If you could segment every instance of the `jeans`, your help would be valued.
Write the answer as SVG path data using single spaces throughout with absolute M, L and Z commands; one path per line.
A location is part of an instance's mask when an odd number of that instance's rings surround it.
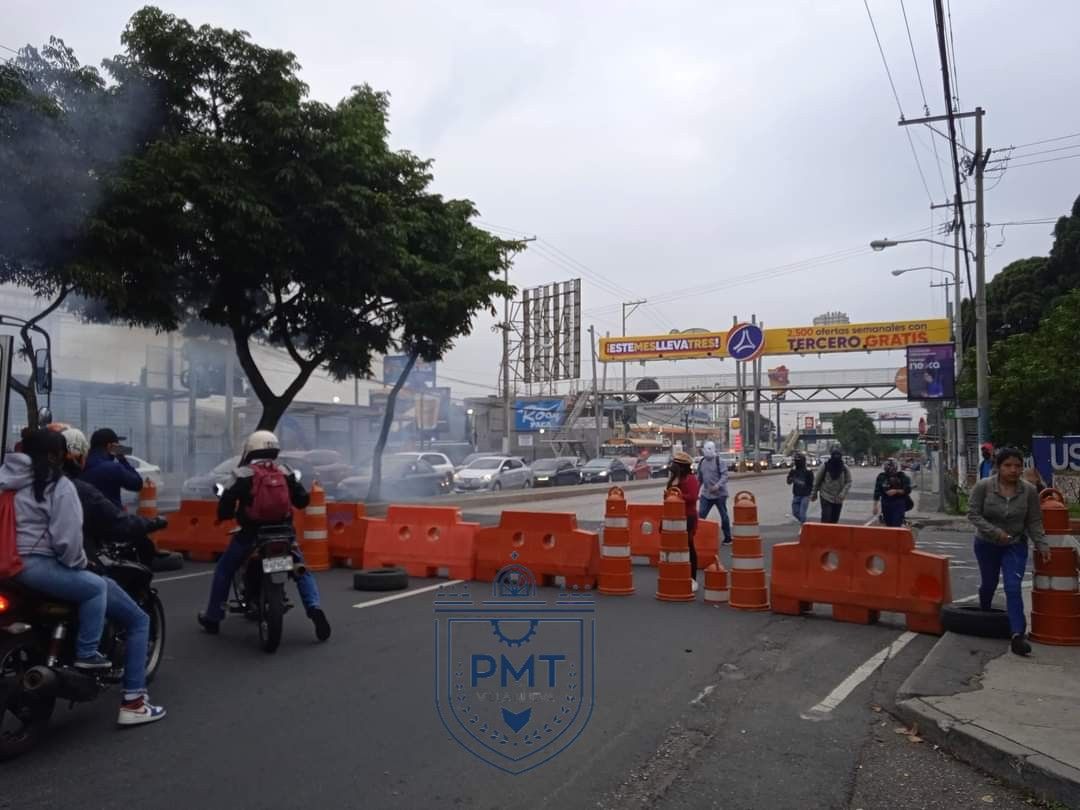
M 989 610 L 998 584 L 999 574 L 1004 574 L 1004 588 L 1010 627 L 1013 634 L 1026 632 L 1026 623 L 1021 586 L 1026 566 L 1028 551 L 1026 542 L 1000 545 L 977 538 L 974 541 L 974 550 L 980 572 L 979 600 L 981 609 Z
M 15 578 L 19 583 L 56 599 L 78 603 L 78 632 L 76 642 L 76 657 L 82 659 L 95 657 L 104 629 L 107 601 L 107 585 L 104 578 L 85 569 L 73 569 L 62 564 L 56 558 L 33 554 L 23 555 L 23 569 Z
M 130 693 L 142 691 L 146 689 L 146 672 L 149 644 L 150 618 L 127 593 L 113 579 L 105 578 L 107 585 L 107 601 L 106 614 L 109 619 L 120 624 L 126 631 L 126 654 L 124 676 L 124 691 Z
M 883 515 L 885 525 L 891 527 L 902 527 L 906 510 L 906 498 L 903 496 L 887 496 L 881 497 L 881 511 Z
M 699 504 L 699 519 L 706 519 L 714 505 L 718 508 L 721 520 L 721 528 L 725 542 L 730 542 L 731 538 L 731 528 L 729 514 L 726 506 L 727 496 L 720 496 L 716 498 L 701 497 Z
M 810 496 L 793 495 L 792 506 L 792 515 L 801 523 L 805 523 L 807 519 L 810 500 Z
M 843 504 L 830 502 L 823 499 L 821 501 L 821 523 L 835 524 L 839 522 Z
M 698 567 L 696 550 L 694 541 L 698 522 L 698 518 L 692 515 L 688 515 L 686 519 L 689 552 L 691 571 L 691 579 L 696 581 Z
M 227 548 L 217 562 L 212 582 L 209 600 L 205 615 L 208 620 L 219 621 L 224 618 L 225 607 L 233 577 L 250 556 L 255 539 L 254 533 L 243 531 L 234 535 Z M 309 571 L 297 578 L 297 587 L 302 603 L 306 609 L 317 608 L 320 604 L 319 591 L 314 577 Z

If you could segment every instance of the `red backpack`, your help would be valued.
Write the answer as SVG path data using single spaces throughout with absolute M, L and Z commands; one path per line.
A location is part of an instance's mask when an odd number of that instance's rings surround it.
M 22 570 L 23 564 L 17 550 L 15 513 L 14 504 L 15 490 L 8 490 L 0 494 L 0 578 L 14 577 Z
M 250 464 L 253 473 L 251 503 L 245 510 L 246 519 L 256 523 L 277 523 L 289 521 L 292 511 L 290 492 L 285 472 L 273 462 L 263 461 Z

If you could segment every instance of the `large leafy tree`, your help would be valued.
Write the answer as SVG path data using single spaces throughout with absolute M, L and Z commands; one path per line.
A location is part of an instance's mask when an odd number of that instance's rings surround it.
M 843 412 L 836 417 L 833 424 L 835 436 L 845 452 L 851 455 L 861 455 L 873 453 L 877 444 L 878 437 L 874 422 L 866 412 L 858 407 Z
M 17 285 L 31 291 L 43 304 L 20 330 L 21 354 L 31 360 L 35 348 L 33 327 L 58 308 L 72 292 L 92 298 L 108 280 L 107 264 L 95 272 L 87 262 L 89 225 L 108 200 L 106 177 L 129 155 L 142 149 L 154 129 L 153 112 L 145 87 L 134 81 L 123 88 L 108 86 L 98 70 L 80 64 L 71 48 L 55 37 L 43 48 L 24 47 L 11 61 L 0 64 L 0 283 Z M 37 409 L 36 391 L 30 381 L 12 377 L 12 385 L 25 400 L 28 419 L 32 422 Z
M 193 25 L 150 6 L 134 14 L 122 37 L 125 52 L 107 64 L 119 85 L 150 82 L 163 102 L 165 118 L 161 139 L 129 166 L 113 187 L 116 200 L 93 233 L 110 251 L 110 266 L 119 277 L 106 299 L 109 316 L 171 329 L 193 318 L 231 331 L 239 361 L 263 409 L 258 427 L 272 429 L 316 369 L 323 367 L 338 378 L 370 375 L 373 354 L 386 352 L 397 343 L 407 320 L 405 307 L 419 291 L 443 289 L 454 281 L 439 274 L 447 265 L 445 250 L 437 262 L 418 257 L 417 248 L 442 233 L 417 214 L 432 203 L 430 165 L 406 151 L 393 151 L 388 144 L 388 96 L 361 85 L 335 106 L 309 100 L 293 54 L 258 46 L 243 32 Z M 272 391 L 250 349 L 259 340 L 283 348 L 295 363 L 296 375 L 284 391 Z M 460 323 L 468 323 L 477 304 L 460 306 Z M 496 271 L 502 266 L 496 261 L 472 269 L 479 275 Z

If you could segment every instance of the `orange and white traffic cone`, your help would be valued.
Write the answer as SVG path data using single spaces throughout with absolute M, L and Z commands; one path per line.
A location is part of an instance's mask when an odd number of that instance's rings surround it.
M 605 520 L 600 549 L 601 553 L 598 590 L 602 593 L 610 595 L 632 595 L 634 591 L 627 503 L 622 488 L 614 487 L 609 490 L 605 510 Z
M 150 479 L 145 479 L 143 486 L 139 493 L 137 512 L 138 516 L 148 519 L 155 519 L 158 515 L 157 492 L 157 488 L 154 482 Z
M 718 558 L 705 569 L 704 582 L 704 603 L 717 605 L 729 603 L 730 594 L 728 573 Z
M 761 539 L 759 531 L 756 500 L 751 492 L 743 491 L 736 494 L 733 505 L 734 513 L 730 606 L 737 609 L 751 611 L 762 611 L 769 609 L 769 600 Z
M 676 488 L 669 488 L 665 493 L 661 525 L 660 542 L 660 552 L 656 598 L 663 601 L 686 602 L 694 600 L 691 576 L 689 546 L 685 508 L 685 502 L 681 492 Z
M 325 571 L 330 569 L 327 510 L 324 490 L 316 480 L 310 492 L 310 503 L 304 511 L 303 529 L 300 547 L 304 557 L 306 567 L 312 571 Z

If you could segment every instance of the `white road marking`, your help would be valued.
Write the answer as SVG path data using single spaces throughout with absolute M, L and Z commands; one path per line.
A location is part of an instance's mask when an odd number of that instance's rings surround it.
M 909 631 L 902 634 L 891 644 L 877 653 L 861 665 L 845 679 L 820 702 L 809 710 L 800 715 L 801 719 L 815 721 L 827 719 L 833 710 L 838 706 L 863 682 L 888 659 L 894 657 L 918 635 Z
M 215 572 L 212 568 L 211 570 L 163 578 L 154 578 L 153 583 L 154 584 L 187 579 L 211 575 Z
M 690 702 L 690 705 L 696 705 L 702 703 L 703 700 L 716 689 L 716 685 L 707 685 L 704 689 L 697 697 Z
M 455 579 L 437 584 L 403 592 L 396 594 L 356 604 L 352 607 L 359 609 L 368 608 L 393 601 L 406 598 L 464 582 L 464 580 L 459 580 Z

